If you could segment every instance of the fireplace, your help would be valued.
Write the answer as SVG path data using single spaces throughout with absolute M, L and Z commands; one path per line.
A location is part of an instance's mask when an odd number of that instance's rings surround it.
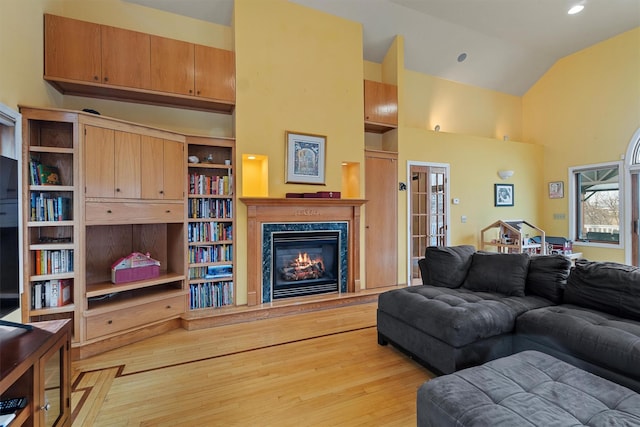
M 290 222 L 286 223 L 262 223 L 262 253 L 261 262 L 263 267 L 262 284 L 262 303 L 278 299 L 333 292 L 346 292 L 348 272 L 348 240 L 349 224 L 345 222 Z
M 298 231 L 296 232 L 283 232 L 273 233 L 272 246 L 272 275 L 271 282 L 273 299 L 310 295 L 339 291 L 340 263 L 339 239 L 340 233 L 336 231 Z
M 323 293 L 329 295 L 356 292 L 360 287 L 359 267 L 360 253 L 360 207 L 365 200 L 347 199 L 311 199 L 241 198 L 247 207 L 247 305 L 251 306 L 276 300 L 283 301 L 287 296 L 309 295 L 313 294 L 299 292 L 316 292 L 321 298 Z M 286 262 L 277 260 L 282 252 L 290 259 L 298 256 L 299 249 L 305 249 L 309 258 L 322 252 L 324 273 L 322 278 L 313 279 L 311 291 L 298 289 L 310 284 L 305 281 L 311 279 L 281 281 L 278 270 Z M 292 246 L 301 244 L 296 240 L 298 236 L 312 237 L 311 242 L 303 243 L 304 248 L 293 249 Z M 286 253 L 287 249 L 295 253 Z M 308 277 L 315 275 L 309 272 Z M 295 271 L 289 273 L 295 275 Z

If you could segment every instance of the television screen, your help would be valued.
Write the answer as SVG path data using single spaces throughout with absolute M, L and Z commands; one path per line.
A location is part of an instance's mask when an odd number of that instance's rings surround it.
M 19 191 L 18 184 L 18 164 L 17 160 L 0 155 L 0 318 L 19 308 L 19 270 L 18 196 Z

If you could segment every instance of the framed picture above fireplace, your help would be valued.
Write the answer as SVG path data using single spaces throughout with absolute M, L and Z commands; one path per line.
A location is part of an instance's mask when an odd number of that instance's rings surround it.
M 292 183 L 315 184 L 321 185 L 325 184 L 326 136 L 286 131 L 286 183 Z

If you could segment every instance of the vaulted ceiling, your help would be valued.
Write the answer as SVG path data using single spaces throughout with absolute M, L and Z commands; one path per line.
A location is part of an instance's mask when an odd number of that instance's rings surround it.
M 401 34 L 405 41 L 405 68 L 449 80 L 519 96 L 523 94 L 559 59 L 636 27 L 640 26 L 640 0 L 289 0 L 295 3 L 361 23 L 363 27 L 363 58 L 368 61 L 381 62 L 394 37 Z M 130 2 L 224 25 L 230 25 L 234 0 L 126 0 Z M 568 15 L 567 11 L 574 4 L 585 5 L 584 11 L 575 15 Z M 463 61 L 458 61 L 462 54 L 467 58 Z

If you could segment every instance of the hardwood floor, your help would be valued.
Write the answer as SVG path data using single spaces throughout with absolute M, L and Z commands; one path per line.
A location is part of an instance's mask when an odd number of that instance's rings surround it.
M 416 389 L 433 375 L 429 371 L 390 346 L 381 347 L 377 343 L 375 320 L 377 302 L 192 331 L 180 329 L 105 353 L 72 363 L 72 409 L 76 426 L 416 426 Z

